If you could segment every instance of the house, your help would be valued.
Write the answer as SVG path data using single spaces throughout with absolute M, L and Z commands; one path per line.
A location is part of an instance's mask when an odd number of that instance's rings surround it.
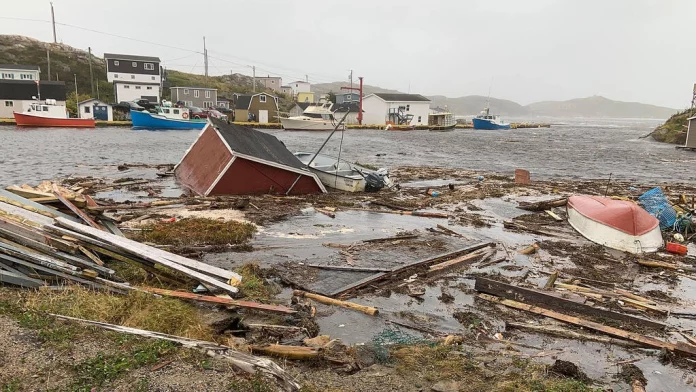
M 90 99 L 78 102 L 78 107 L 79 117 L 85 119 L 91 119 L 109 121 L 113 121 L 113 110 L 112 105 L 103 102 L 99 100 L 94 98 L 90 98 Z
M 315 102 L 314 96 L 315 98 L 315 96 L 313 92 L 300 92 L 296 94 L 295 100 L 298 102 L 311 102 L 311 103 Z
M 334 112 L 334 116 L 337 122 L 341 120 L 344 116 L 349 110 L 349 112 L 344 121 L 344 124 L 350 125 L 355 124 L 359 124 L 358 118 L 358 114 L 360 110 L 358 102 L 344 102 L 346 103 L 335 104 L 331 107 Z
M 171 95 L 171 102 L 184 102 L 186 106 L 192 106 L 204 108 L 212 108 L 217 107 L 218 100 L 217 95 L 217 89 L 200 87 L 170 87 Z
M 274 122 L 279 122 L 278 113 L 278 98 L 267 93 L 259 93 L 251 95 L 239 95 L 236 100 L 235 107 L 235 121 L 248 121 L 250 112 L 255 116 L 254 122 L 265 123 Z
M 0 118 L 13 118 L 13 112 L 24 112 L 37 99 L 55 99 L 58 105 L 65 105 L 66 99 L 66 89 L 65 82 L 60 81 L 36 81 L 30 80 L 0 79 Z
M 40 80 L 40 67 L 33 65 L 5 64 L 0 64 L 0 79 L 21 80 Z
M 178 181 L 198 195 L 209 196 L 235 194 L 287 194 L 294 195 L 327 192 L 318 177 L 307 169 L 275 136 L 246 127 L 230 124 L 211 118 L 208 124 L 174 169 Z
M 363 98 L 363 124 L 378 125 L 385 125 L 389 122 L 394 124 L 409 125 L 427 125 L 428 119 L 430 100 L 419 94 L 389 93 L 373 93 Z
M 280 93 L 289 97 L 293 97 L 293 91 L 292 87 L 288 86 L 281 86 L 280 91 Z
M 342 93 L 337 93 L 335 94 L 336 100 L 336 104 L 342 104 L 345 102 L 359 102 L 360 98 L 360 94 L 352 92 L 344 92 L 346 93 L 340 92 Z
M 281 77 L 272 77 L 268 76 L 266 77 L 257 77 L 256 79 L 257 83 L 258 83 L 263 86 L 267 89 L 270 89 L 274 91 L 281 91 L 282 79 Z
M 686 139 L 684 147 L 691 149 L 696 149 L 696 116 L 688 118 L 688 126 Z
M 219 96 L 217 100 L 217 106 L 215 107 L 219 108 L 230 109 L 232 101 L 229 99 L 225 97 L 221 96 Z
M 107 80 L 113 83 L 114 89 L 114 95 L 116 102 L 129 101 L 144 99 L 157 104 L 161 100 L 162 80 L 162 71 L 160 65 L 160 59 L 155 57 L 105 53 L 104 57 L 106 64 L 107 76 Z
M 311 84 L 308 82 L 300 81 L 296 81 L 290 84 L 290 88 L 292 89 L 292 97 L 296 97 L 298 93 L 303 92 L 310 92 L 311 90 Z
M 314 103 L 306 102 L 295 102 L 295 105 L 290 109 L 289 114 L 290 117 L 302 115 L 307 108 L 312 105 L 314 105 Z

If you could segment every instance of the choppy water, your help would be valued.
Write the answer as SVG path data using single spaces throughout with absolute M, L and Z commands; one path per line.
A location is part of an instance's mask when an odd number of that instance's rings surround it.
M 611 172 L 615 178 L 648 182 L 677 181 L 691 182 L 696 181 L 690 169 L 696 161 L 696 153 L 674 149 L 673 145 L 659 143 L 638 137 L 649 133 L 661 120 L 608 120 L 564 119 L 550 129 L 533 129 L 498 131 L 457 130 L 443 133 L 426 131 L 394 132 L 371 130 L 348 130 L 343 137 L 342 156 L 349 160 L 386 167 L 405 165 L 421 165 L 464 168 L 489 172 L 512 173 L 515 168 L 526 168 L 537 178 L 595 179 L 608 177 Z M 11 126 L 0 127 L 0 184 L 37 183 L 42 180 L 71 175 L 116 175 L 115 165 L 123 163 L 176 163 L 198 135 L 198 131 L 135 131 L 128 128 L 99 128 L 91 130 L 67 129 L 21 129 Z M 327 136 L 325 132 L 288 132 L 280 130 L 269 130 L 294 151 L 315 151 Z M 342 139 L 338 132 L 323 152 L 336 153 Z

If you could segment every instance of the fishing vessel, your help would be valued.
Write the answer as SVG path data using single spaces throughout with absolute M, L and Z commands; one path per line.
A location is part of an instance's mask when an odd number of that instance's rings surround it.
M 596 243 L 615 249 L 636 254 L 642 253 L 655 252 L 664 245 L 658 219 L 651 215 L 639 206 L 630 201 L 618 200 L 597 196 L 586 196 L 582 195 L 568 197 L 567 207 L 568 223 L 586 238 Z
M 95 128 L 95 119 L 68 118 L 66 107 L 62 105 L 58 105 L 56 100 L 52 99 L 48 99 L 43 102 L 33 102 L 27 110 L 21 113 L 15 112 L 13 113 L 17 126 L 40 127 L 59 127 L 82 128 Z
M 449 112 L 439 112 L 435 113 L 428 114 L 428 126 L 429 130 L 434 131 L 445 131 L 454 129 L 456 125 L 456 121 L 453 114 Z
M 300 116 L 295 116 L 284 118 L 280 118 L 281 126 L 286 130 L 326 131 L 333 130 L 336 124 L 336 122 L 332 109 L 333 103 L 329 102 L 321 105 L 311 105 L 306 108 Z
M 207 123 L 207 119 L 190 119 L 190 114 L 188 108 L 170 107 L 163 107 L 157 106 L 157 113 L 151 113 L 147 111 L 139 111 L 131 110 L 130 112 L 133 129 L 169 129 L 176 130 L 203 129 Z
M 326 155 L 304 152 L 297 152 L 294 155 L 315 174 L 324 185 L 331 188 L 343 191 L 352 192 L 375 192 L 386 186 L 389 187 L 393 185 L 385 169 L 381 169 L 377 171 L 369 169 Z
M 472 121 L 474 129 L 485 130 L 489 130 L 510 129 L 510 124 L 502 121 L 498 115 L 491 115 L 488 105 L 484 110 L 480 112 L 478 116 L 474 117 Z

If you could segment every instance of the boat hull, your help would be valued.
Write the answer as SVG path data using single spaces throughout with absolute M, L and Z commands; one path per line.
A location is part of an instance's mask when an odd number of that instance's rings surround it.
M 450 131 L 454 129 L 455 129 L 456 124 L 451 124 L 453 125 L 439 126 L 430 126 L 429 129 L 431 131 L 435 131 L 439 132 L 446 131 Z
M 198 121 L 184 120 L 170 119 L 147 112 L 131 111 L 132 129 L 157 129 L 182 130 L 203 129 L 206 125 L 208 121 Z
M 608 225 L 588 217 L 569 204 L 567 208 L 568 221 L 570 225 L 587 239 L 598 244 L 611 248 L 635 254 L 656 252 L 663 245 L 663 241 L 659 226 L 641 235 L 634 235 L 612 227 Z
M 510 129 L 510 124 L 498 124 L 486 119 L 475 118 L 472 120 L 474 129 L 483 130 L 491 130 Z
M 335 125 L 330 121 L 321 121 L 299 120 L 288 118 L 281 118 L 280 121 L 282 126 L 284 130 L 293 131 L 330 131 L 334 129 Z
M 36 116 L 15 112 L 14 115 L 15 121 L 18 126 L 37 127 L 57 127 L 80 128 L 95 128 L 95 119 L 63 118 L 55 118 Z
M 366 184 L 364 177 L 359 179 L 337 175 L 332 173 L 319 170 L 314 168 L 310 168 L 311 172 L 317 175 L 320 181 L 327 187 L 338 190 L 349 192 L 364 192 Z

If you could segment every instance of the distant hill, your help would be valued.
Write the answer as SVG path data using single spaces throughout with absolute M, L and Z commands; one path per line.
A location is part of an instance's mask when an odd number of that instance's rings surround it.
M 342 87 L 349 87 L 351 83 L 345 82 L 331 82 L 333 83 L 328 83 L 312 84 L 311 91 L 320 94 L 326 94 L 332 92 L 336 94 L 340 93 Z M 365 84 L 363 87 L 363 91 L 366 96 L 373 93 L 403 93 L 397 90 L 386 89 L 376 86 L 369 85 Z M 357 88 L 359 84 L 357 80 L 355 80 L 353 86 Z
M 430 106 L 444 108 L 446 106 L 449 111 L 458 115 L 473 115 L 477 114 L 486 107 L 488 98 L 483 96 L 474 95 L 455 98 L 451 98 L 439 96 L 427 96 L 432 102 Z M 491 113 L 506 116 L 522 116 L 530 114 L 528 109 L 515 102 L 501 99 L 490 98 L 490 105 Z
M 573 99 L 566 101 L 547 101 L 534 103 L 526 106 L 531 114 L 542 116 L 567 117 L 604 117 L 627 118 L 667 118 L 674 114 L 678 110 L 670 108 L 634 102 L 628 102 L 616 101 L 600 96 L 592 96 L 592 97 Z

